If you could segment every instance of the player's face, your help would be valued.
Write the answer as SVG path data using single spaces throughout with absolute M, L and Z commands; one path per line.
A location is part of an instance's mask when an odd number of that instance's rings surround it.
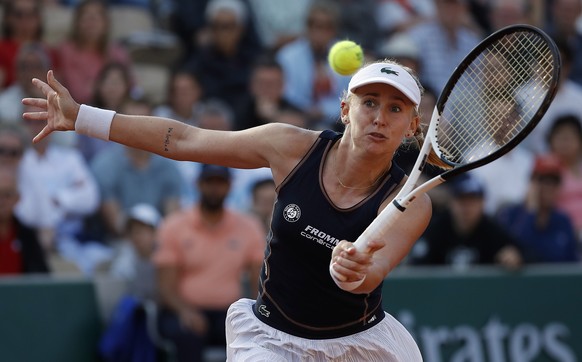
M 342 115 L 347 118 L 349 131 L 355 144 L 368 148 L 393 153 L 399 146 L 406 135 L 415 131 L 419 121 L 413 103 L 402 93 L 394 87 L 383 84 L 370 84 L 358 88 L 350 99 L 349 104 L 342 109 Z

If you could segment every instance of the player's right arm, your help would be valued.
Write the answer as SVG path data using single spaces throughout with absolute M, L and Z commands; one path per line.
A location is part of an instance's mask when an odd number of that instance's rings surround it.
M 171 119 L 149 116 L 140 116 L 116 114 L 109 129 L 109 139 L 125 145 L 155 153 L 173 159 L 215 164 L 239 168 L 250 168 L 271 167 L 276 182 L 280 182 L 289 173 L 317 138 L 318 133 L 289 125 L 275 123 L 240 131 L 230 132 L 201 129 Z M 67 89 L 58 82 L 50 70 L 47 75 L 47 83 L 35 78 L 33 82 L 47 98 L 24 98 L 23 104 L 41 109 L 25 113 L 23 117 L 30 120 L 47 121 L 47 126 L 33 139 L 36 143 L 54 131 L 69 131 L 74 130 L 80 106 L 71 96 Z

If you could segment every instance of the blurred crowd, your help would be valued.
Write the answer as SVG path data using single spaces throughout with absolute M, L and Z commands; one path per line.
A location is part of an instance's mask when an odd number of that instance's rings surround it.
M 582 240 L 582 0 L 109 0 L 1 0 L 0 78 L 0 274 L 43 273 L 76 273 L 90 277 L 103 273 L 127 281 L 130 297 L 157 301 L 160 331 L 182 355 L 194 360 L 206 342 L 220 344 L 222 313 L 231 302 L 254 290 L 276 193 L 269 171 L 229 169 L 166 159 L 160 156 L 71 133 L 56 134 L 34 145 L 30 140 L 45 125 L 22 119 L 22 98 L 41 96 L 31 83 L 31 78 L 45 79 L 50 68 L 78 102 L 123 113 L 165 116 L 199 127 L 218 130 L 241 130 L 276 121 L 313 129 L 340 129 L 338 101 L 350 79 L 334 73 L 327 64 L 327 51 L 336 40 L 351 39 L 362 45 L 367 59 L 394 58 L 418 73 L 425 90 L 421 108 L 423 123 L 427 125 L 437 98 L 455 67 L 472 48 L 492 32 L 512 24 L 524 23 L 540 27 L 553 38 L 561 52 L 562 70 L 557 96 L 538 126 L 524 142 L 501 159 L 431 192 L 434 208 L 432 222 L 405 262 L 410 265 L 451 265 L 462 269 L 477 264 L 499 264 L 511 269 L 534 263 L 579 262 Z M 416 154 L 403 148 L 395 158 L 407 170 Z M 251 281 L 247 288 L 241 288 L 241 277 Z M 426 178 L 440 171 L 428 169 Z

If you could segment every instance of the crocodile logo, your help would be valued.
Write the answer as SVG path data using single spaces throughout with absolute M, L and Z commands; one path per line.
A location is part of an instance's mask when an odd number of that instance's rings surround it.
M 268 318 L 270 314 L 270 311 L 267 310 L 266 306 L 262 304 L 262 305 L 259 306 L 259 312 L 263 315 Z
M 397 76 L 399 75 L 398 72 L 395 71 L 388 67 L 385 67 L 381 69 L 382 74 L 383 73 L 386 73 L 388 75 L 393 74 Z

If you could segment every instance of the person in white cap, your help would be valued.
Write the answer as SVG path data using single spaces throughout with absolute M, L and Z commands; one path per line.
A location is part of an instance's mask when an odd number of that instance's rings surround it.
M 237 132 L 204 130 L 165 118 L 125 115 L 76 103 L 50 71 L 45 82 L 34 78 L 33 82 L 47 97 L 23 99 L 24 104 L 40 107 L 41 111 L 24 113 L 28 120 L 48 121 L 48 126 L 33 139 L 39 141 L 55 130 L 70 130 L 149 151 L 174 159 L 201 162 L 237 168 L 270 168 L 277 187 L 277 196 L 256 300 L 242 299 L 232 304 L 227 315 L 227 352 L 229 361 L 269 360 L 274 361 L 422 361 L 421 354 L 412 337 L 400 323 L 382 310 L 382 281 L 398 265 L 427 226 L 431 215 L 431 202 L 427 195 L 418 198 L 385 238 L 368 242 L 369 252 L 358 252 L 352 244 L 376 216 L 393 198 L 406 180 L 406 175 L 392 160 L 393 154 L 402 143 L 421 136 L 418 108 L 423 90 L 418 80 L 408 69 L 390 60 L 367 64 L 353 76 L 339 105 L 343 132 L 309 130 L 280 123 L 273 123 Z M 360 287 L 349 291 L 345 283 L 361 281 Z M 332 279 L 329 270 L 330 264 L 338 276 Z

